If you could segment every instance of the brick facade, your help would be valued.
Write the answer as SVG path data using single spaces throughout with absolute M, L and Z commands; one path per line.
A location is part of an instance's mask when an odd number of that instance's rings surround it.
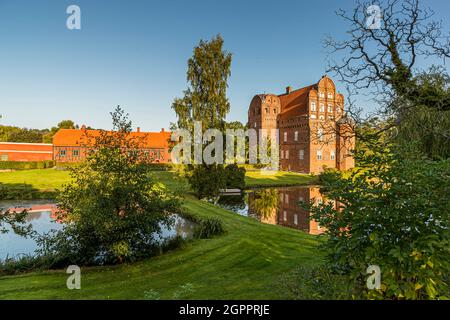
M 54 159 L 58 162 L 78 162 L 83 160 L 86 155 L 86 149 L 91 140 L 100 134 L 100 130 L 89 130 L 84 128 L 80 129 L 60 129 L 55 135 L 53 139 L 53 145 Z M 143 140 L 145 144 L 142 147 L 142 151 L 146 153 L 152 158 L 154 163 L 167 163 L 171 162 L 171 159 L 169 151 L 169 141 L 171 133 L 165 132 L 163 128 L 160 132 L 141 132 L 138 127 L 137 131 L 130 133 L 130 137 L 139 138 Z
M 268 94 L 256 95 L 251 101 L 248 112 L 248 127 L 256 129 L 279 129 L 280 149 L 280 170 L 308 173 L 319 173 L 325 167 L 345 170 L 354 167 L 354 160 L 350 153 L 354 146 L 354 137 L 351 133 L 351 127 L 345 118 L 344 109 L 344 98 L 342 94 L 338 93 L 332 80 L 325 75 L 318 83 L 297 90 L 287 87 L 285 93 L 280 95 Z

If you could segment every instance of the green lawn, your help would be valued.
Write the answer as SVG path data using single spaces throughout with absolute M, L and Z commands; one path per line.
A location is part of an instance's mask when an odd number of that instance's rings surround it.
M 40 192 L 50 192 L 59 188 L 70 179 L 68 171 L 57 170 L 53 169 L 36 169 L 34 170 L 25 170 L 6 172 L 0 172 L 0 184 L 12 186 L 16 186 L 25 185 Z M 256 171 L 247 171 L 245 179 L 247 187 L 263 187 L 288 186 L 312 184 L 317 183 L 317 178 L 310 175 L 287 172 L 279 172 L 272 174 L 266 172 Z M 172 172 L 154 171 L 155 179 L 165 184 L 170 188 L 174 189 L 181 188 L 181 191 L 186 191 L 188 188 L 186 181 L 177 177 Z
M 22 170 L 7 172 L 0 172 L 0 183 L 5 184 L 24 184 L 29 185 L 34 188 L 40 191 L 53 191 L 57 188 L 60 188 L 63 184 L 68 182 L 70 178 L 68 171 L 57 170 L 53 169 L 36 169 L 34 170 Z
M 282 171 L 271 174 L 270 172 L 258 171 L 247 171 L 245 180 L 247 187 L 264 187 L 285 186 L 304 185 L 317 183 L 317 177 L 309 175 L 290 172 L 282 172 Z
M 301 265 L 314 265 L 320 263 L 323 258 L 317 248 L 319 238 L 299 231 L 278 226 L 264 224 L 187 196 L 182 203 L 190 213 L 203 217 L 215 217 L 222 220 L 227 231 L 225 235 L 210 239 L 194 240 L 173 251 L 138 263 L 109 267 L 100 267 L 82 268 L 82 290 L 67 290 L 66 285 L 67 275 L 64 270 L 40 272 L 13 276 L 0 277 L 0 299 L 144 299 L 146 290 L 160 293 L 161 299 L 172 299 L 176 292 L 180 292 L 181 286 L 190 284 L 193 290 L 177 297 L 189 299 L 276 299 L 290 297 L 280 281 L 280 277 Z M 4 182 L 5 178 L 15 174 L 21 181 L 42 188 L 49 188 L 53 183 L 44 178 L 54 177 L 61 184 L 68 179 L 67 172 L 47 170 L 28 172 L 0 173 L 0 182 Z M 187 188 L 185 181 L 177 179 L 172 172 L 158 172 L 154 175 L 163 183 L 167 184 L 170 189 Z M 289 174 L 278 179 L 295 179 Z M 257 175 L 251 174 L 249 179 L 258 179 Z M 33 180 L 24 180 L 25 176 Z M 295 180 L 302 180 L 297 176 Z

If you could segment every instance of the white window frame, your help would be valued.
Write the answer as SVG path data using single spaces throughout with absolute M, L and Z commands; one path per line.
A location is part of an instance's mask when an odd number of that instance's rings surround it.
M 328 105 L 328 111 L 329 113 L 333 112 L 333 106 L 332 105 Z
M 313 112 L 317 111 L 316 110 L 316 102 L 312 101 L 314 102 L 311 102 L 310 110 Z
M 317 160 L 322 160 L 322 150 L 317 150 L 316 153 Z
M 294 136 L 294 140 L 297 141 L 298 141 L 298 131 L 295 131 Z
M 335 160 L 336 158 L 335 152 L 333 149 L 330 153 L 330 158 L 331 160 Z
M 325 113 L 325 104 L 324 103 L 320 103 L 319 112 L 323 113 L 324 111 Z
M 286 142 L 287 142 L 287 134 L 286 130 L 283 134 L 283 141 Z

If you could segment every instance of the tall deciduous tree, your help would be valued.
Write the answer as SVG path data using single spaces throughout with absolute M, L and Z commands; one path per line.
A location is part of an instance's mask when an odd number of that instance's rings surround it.
M 230 109 L 230 105 L 226 95 L 228 85 L 227 82 L 231 74 L 231 67 L 232 55 L 223 49 L 224 39 L 219 35 L 208 41 L 201 40 L 198 46 L 194 48 L 193 56 L 188 61 L 187 79 L 189 84 L 187 89 L 184 92 L 184 97 L 175 99 L 171 107 L 175 110 L 178 120 L 178 128 L 192 129 L 193 125 L 193 121 L 201 121 L 205 129 L 212 128 L 223 129 L 225 125 L 225 118 Z
M 178 128 L 186 129 L 193 133 L 194 121 L 202 121 L 202 131 L 209 129 L 219 129 L 224 133 L 226 126 L 225 118 L 230 109 L 230 104 L 226 96 L 227 86 L 227 81 L 231 74 L 231 67 L 232 55 L 223 49 L 224 39 L 219 35 L 208 41 L 201 40 L 198 46 L 194 48 L 193 56 L 188 61 L 187 79 L 188 83 L 188 87 L 184 92 L 184 97 L 175 99 L 172 105 L 172 107 L 176 113 L 178 120 L 177 124 Z M 190 166 L 188 172 L 188 180 L 199 198 L 209 198 L 218 196 L 220 189 L 226 188 L 226 174 L 222 164 L 215 163 L 213 164 L 203 164 Z

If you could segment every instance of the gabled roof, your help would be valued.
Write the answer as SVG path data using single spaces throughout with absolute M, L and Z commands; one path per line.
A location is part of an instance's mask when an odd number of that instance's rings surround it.
M 53 136 L 53 146 L 79 146 L 88 143 L 89 138 L 94 138 L 100 136 L 100 130 L 74 129 L 61 129 Z M 136 137 L 141 138 L 145 141 L 145 148 L 167 148 L 171 133 L 162 131 L 160 132 L 130 132 L 130 138 Z
M 282 109 L 282 113 L 298 113 L 293 110 L 300 105 L 301 106 L 306 105 L 309 97 L 309 92 L 316 87 L 316 84 L 294 90 L 289 93 L 282 94 L 278 96 L 280 100 Z

